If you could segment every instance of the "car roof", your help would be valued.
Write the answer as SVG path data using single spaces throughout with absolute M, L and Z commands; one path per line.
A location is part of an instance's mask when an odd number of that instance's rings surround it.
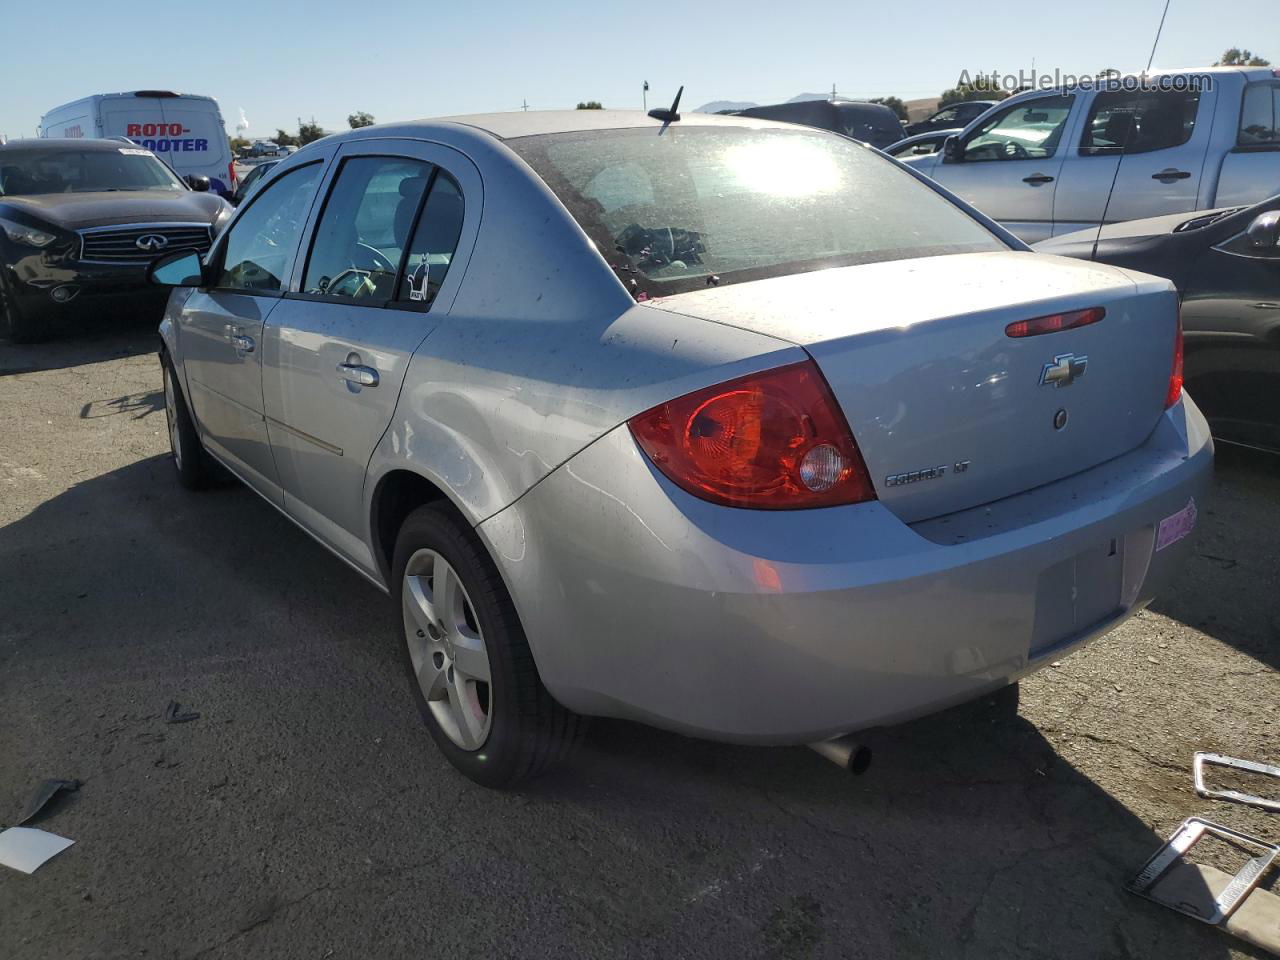
M 525 111 L 451 116 L 398 123 L 373 125 L 335 135 L 335 139 L 349 140 L 383 136 L 424 136 L 444 126 L 464 126 L 482 131 L 499 140 L 509 140 L 532 136 L 633 128 L 659 128 L 664 124 L 641 111 L 607 110 L 561 110 L 557 111 Z M 691 112 L 682 113 L 675 125 L 682 128 L 697 126 L 794 129 L 793 125 L 753 118 Z
M 13 151 L 37 149 L 44 151 L 52 150 L 105 151 L 118 150 L 129 145 L 118 139 L 78 138 L 28 138 L 0 144 L 0 151 Z

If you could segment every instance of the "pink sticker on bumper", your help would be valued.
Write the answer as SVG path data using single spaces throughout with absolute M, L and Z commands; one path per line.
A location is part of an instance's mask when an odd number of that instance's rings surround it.
M 1156 551 L 1161 550 L 1186 537 L 1194 529 L 1197 517 L 1197 511 L 1193 497 L 1183 509 L 1162 520 L 1159 524 L 1156 541 Z

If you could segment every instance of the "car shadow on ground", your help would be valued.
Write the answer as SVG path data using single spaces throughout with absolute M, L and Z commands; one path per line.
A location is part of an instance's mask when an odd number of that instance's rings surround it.
M 1152 610 L 1182 622 L 1240 650 L 1271 670 L 1280 668 L 1280 548 L 1280 456 L 1219 443 L 1216 448 L 1214 488 L 1208 504 L 1201 505 L 1198 549 L 1171 589 L 1153 603 Z
M 143 354 L 156 352 L 159 344 L 158 329 L 160 318 L 157 314 L 147 318 L 98 316 L 80 330 L 57 333 L 47 342 L 32 344 L 15 344 L 0 336 L 0 376 L 60 369 Z
M 1124 893 L 1121 886 L 1164 839 L 1056 753 L 1034 726 L 983 701 L 867 737 L 876 755 L 871 772 L 856 780 L 804 748 L 751 748 L 698 741 L 620 721 L 597 721 L 571 767 L 509 794 L 479 789 L 449 769 L 420 728 L 402 671 L 388 600 L 249 492 L 234 484 L 196 496 L 177 487 L 167 457 L 157 456 L 80 483 L 0 530 L 0 567 L 18 574 L 0 581 L 0 695 L 10 711 L 0 741 L 0 809 L 20 807 L 27 784 L 52 775 L 84 778 L 81 796 L 44 826 L 82 841 L 22 884 L 0 888 L 0 915 L 36 956 L 154 952 L 292 956 L 477 951 L 549 956 L 868 957 L 894 956 L 1226 958 L 1238 946 L 1216 932 Z M 158 718 L 169 698 L 201 713 L 201 720 L 173 728 Z M 1170 790 L 1187 790 L 1183 774 L 1164 771 Z

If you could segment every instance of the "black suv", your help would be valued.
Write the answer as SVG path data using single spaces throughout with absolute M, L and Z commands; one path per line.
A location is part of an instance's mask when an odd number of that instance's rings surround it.
M 18 343 L 45 339 L 67 319 L 98 316 L 115 306 L 134 312 L 154 311 L 158 323 L 166 294 L 147 283 L 146 268 L 155 257 L 176 250 L 207 251 L 216 232 L 230 216 L 233 208 L 209 190 L 207 180 L 189 185 L 149 151 L 124 141 L 81 139 L 56 140 L 36 139 L 0 144 L 0 334 Z

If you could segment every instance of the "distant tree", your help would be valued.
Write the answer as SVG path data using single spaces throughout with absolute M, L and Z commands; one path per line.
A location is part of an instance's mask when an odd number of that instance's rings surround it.
M 273 141 L 279 145 L 284 146 L 295 146 L 299 145 L 298 138 L 288 133 L 283 128 L 278 128 Z
M 348 116 L 348 123 L 352 129 L 356 129 L 373 125 L 375 122 L 373 115 L 363 111 L 358 111 Z
M 298 132 L 296 142 L 300 146 L 305 145 L 320 139 L 327 134 L 314 120 L 307 122 L 299 122 Z
M 1251 50 L 1232 47 L 1224 52 L 1220 61 L 1216 62 L 1213 66 L 1271 66 L 1270 61 L 1254 55 Z
M 591 101 L 579 102 L 576 109 L 583 110 L 600 110 L 604 109 L 603 105 L 598 101 L 592 100 Z
M 1007 98 L 1010 94 L 993 85 L 990 79 L 984 76 L 979 76 L 970 81 L 963 81 L 954 87 L 942 92 L 938 106 L 941 108 L 954 103 L 977 100 L 1001 100 Z
M 247 138 L 238 136 L 230 139 L 230 145 L 234 154 L 239 155 L 247 150 L 251 144 Z
M 903 101 L 899 98 L 895 96 L 889 96 L 887 97 L 873 98 L 868 102 L 885 105 L 893 110 L 897 116 L 899 120 L 905 122 L 909 119 L 907 110 Z

